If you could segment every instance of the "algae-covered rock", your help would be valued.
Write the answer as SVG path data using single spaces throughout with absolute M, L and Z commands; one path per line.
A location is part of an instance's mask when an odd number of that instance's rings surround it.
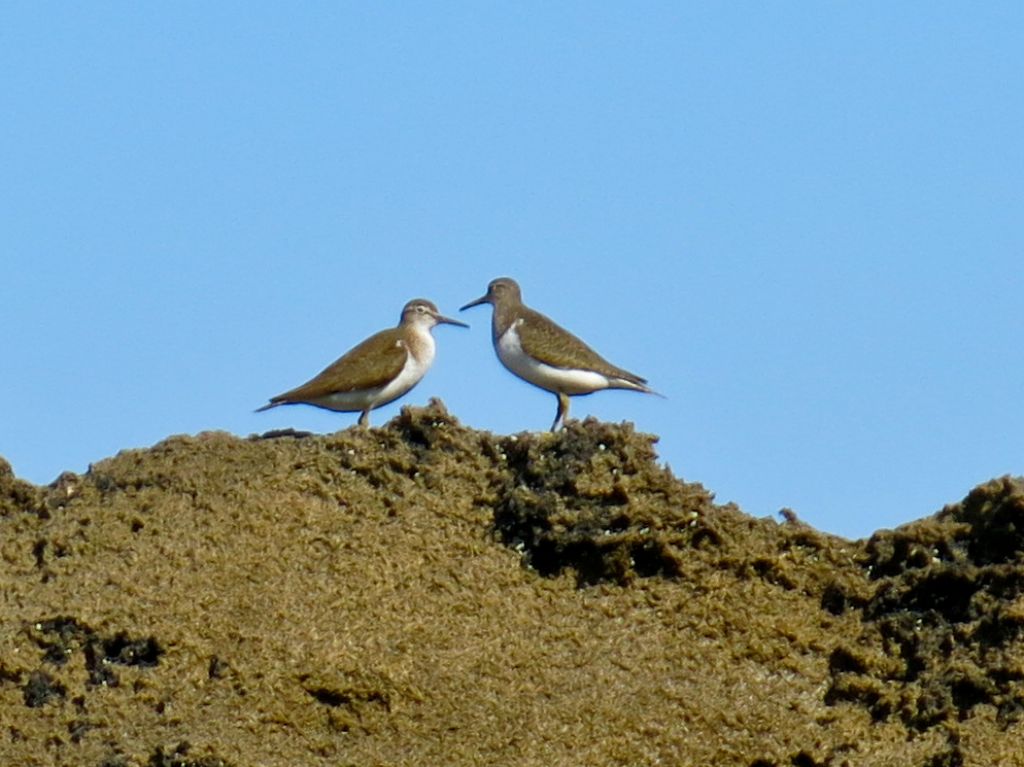
M 242 767 L 246 765 L 728 765 L 768 767 L 911 766 L 1024 764 L 1021 748 L 1024 671 L 1020 479 L 994 480 L 936 515 L 857 543 L 816 531 L 786 511 L 781 521 L 752 518 L 658 464 L 653 436 L 588 419 L 555 434 L 494 435 L 465 428 L 436 401 L 425 408 L 406 408 L 384 428 L 315 435 L 287 430 L 244 438 L 217 432 L 172 437 L 146 450 L 128 450 L 41 489 L 19 480 L 0 462 L 0 764 L 105 767 Z
M 854 642 L 840 653 L 863 659 L 855 665 L 845 661 L 837 666 L 829 693 L 832 702 L 846 701 L 867 707 L 875 721 L 897 719 L 912 730 L 923 731 L 940 725 L 955 731 L 959 723 L 981 714 L 981 708 L 1005 731 L 1016 725 L 1024 713 L 1024 580 L 1024 481 L 1005 477 L 975 488 L 961 503 L 947 507 L 931 518 L 920 520 L 895 530 L 876 533 L 867 543 L 862 560 L 874 584 L 871 596 L 861 602 L 862 629 Z

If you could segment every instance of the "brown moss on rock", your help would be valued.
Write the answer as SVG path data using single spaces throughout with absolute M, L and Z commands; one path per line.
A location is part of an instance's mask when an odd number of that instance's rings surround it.
M 873 594 L 861 602 L 862 629 L 854 643 L 839 650 L 833 660 L 833 679 L 827 696 L 831 703 L 850 702 L 867 707 L 875 721 L 897 718 L 914 731 L 923 731 L 940 725 L 955 731 L 957 724 L 973 717 L 979 707 L 989 707 L 999 727 L 1007 730 L 1018 722 L 1024 709 L 1024 644 L 1020 638 L 1024 624 L 1024 545 L 1020 528 L 1024 523 L 1024 481 L 1003 477 L 976 488 L 960 503 L 946 508 L 938 514 L 895 530 L 876 533 L 866 544 L 862 562 L 874 584 Z
M 35 486 L 16 478 L 10 465 L 6 460 L 0 457 L 0 517 L 5 517 L 19 513 L 38 513 L 41 493 Z
M 503 470 L 494 473 L 494 524 L 501 541 L 523 552 L 526 562 L 543 575 L 555 575 L 571 568 L 583 585 L 609 580 L 623 585 L 636 576 L 680 576 L 686 550 L 718 536 L 703 518 L 713 509 L 712 496 L 699 486 L 681 483 L 656 464 L 652 438 L 635 434 L 630 426 L 618 427 L 591 420 L 573 423 L 557 434 L 522 434 L 500 440 L 496 446 Z
M 1006 478 L 986 485 L 931 518 L 854 543 L 815 531 L 787 511 L 782 522 L 752 518 L 657 464 L 653 438 L 624 425 L 574 421 L 560 434 L 495 435 L 466 429 L 436 401 L 425 408 L 406 408 L 384 428 L 315 435 L 285 430 L 243 439 L 220 432 L 171 438 L 149 449 L 127 451 L 40 489 L 18 480 L 0 461 L 0 764 L 106 767 L 224 767 L 230 765 L 715 765 L 811 767 L 1020 764 L 1022 668 L 1021 482 Z

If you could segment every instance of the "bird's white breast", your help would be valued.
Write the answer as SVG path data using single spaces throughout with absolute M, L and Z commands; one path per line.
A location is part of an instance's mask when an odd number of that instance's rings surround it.
M 603 375 L 589 370 L 557 368 L 536 360 L 524 351 L 516 327 L 523 321 L 519 318 L 497 339 L 495 345 L 497 354 L 502 363 L 514 374 L 541 388 L 554 392 L 560 392 L 571 395 L 586 394 L 609 387 L 609 380 Z
M 374 399 L 374 407 L 379 406 L 390 402 L 406 393 L 421 380 L 433 363 L 436 351 L 435 341 L 428 330 L 417 334 L 414 350 L 407 347 L 407 356 L 405 364 L 397 377 L 379 390 L 379 394 Z

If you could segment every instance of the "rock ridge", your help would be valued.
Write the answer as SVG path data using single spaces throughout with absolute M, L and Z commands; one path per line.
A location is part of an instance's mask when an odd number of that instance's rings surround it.
M 148 449 L 126 451 L 42 488 L 20 481 L 0 458 L 0 764 L 106 767 L 241 767 L 245 765 L 738 765 L 742 767 L 1024 765 L 1024 480 L 997 477 L 936 514 L 858 542 L 815 531 L 788 511 L 778 520 L 753 518 L 658 464 L 654 439 L 626 425 L 574 420 L 561 433 L 498 435 L 466 429 L 436 399 L 424 408 L 408 407 L 383 428 L 316 435 L 286 430 L 243 438 L 217 432 L 171 437 Z

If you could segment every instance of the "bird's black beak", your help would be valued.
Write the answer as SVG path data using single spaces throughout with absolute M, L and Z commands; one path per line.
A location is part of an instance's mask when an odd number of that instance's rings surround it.
M 459 311 L 463 311 L 469 308 L 480 305 L 484 303 L 491 303 L 490 294 L 488 294 L 483 296 L 460 307 Z
M 449 324 L 467 328 L 471 327 L 468 324 L 436 313 L 435 318 L 436 322 L 440 324 Z

